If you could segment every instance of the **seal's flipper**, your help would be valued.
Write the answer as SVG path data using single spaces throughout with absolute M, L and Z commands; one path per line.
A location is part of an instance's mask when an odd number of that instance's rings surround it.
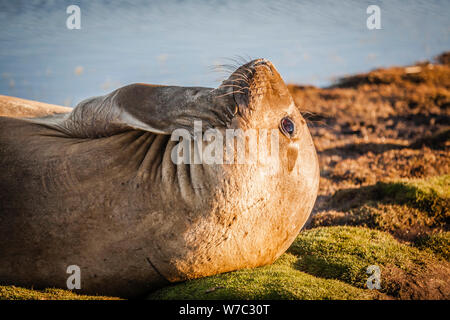
M 193 128 L 194 121 L 202 121 L 204 128 L 211 127 L 226 126 L 228 118 L 224 115 L 223 107 L 217 104 L 213 99 L 211 93 L 214 89 L 197 87 L 157 86 L 144 84 L 133 84 L 118 89 L 107 95 L 87 99 L 79 103 L 70 114 L 66 115 L 62 121 L 54 121 L 51 126 L 73 137 L 86 138 L 92 138 L 110 136 L 128 130 L 141 130 L 169 136 L 175 129 L 183 128 L 189 130 Z

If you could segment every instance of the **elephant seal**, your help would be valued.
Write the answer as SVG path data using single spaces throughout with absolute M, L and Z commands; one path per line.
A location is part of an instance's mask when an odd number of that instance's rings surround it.
M 81 293 L 135 297 L 170 283 L 245 268 L 249 268 L 270 264 L 288 248 L 308 218 L 317 196 L 319 176 L 318 160 L 310 133 L 284 82 L 272 63 L 263 58 L 242 65 L 217 88 L 183 87 L 134 84 L 120 88 L 107 95 L 84 100 L 70 112 L 38 118 L 22 118 L 0 117 L 0 283 L 38 288 L 49 287 L 67 288 L 68 266 L 79 266 L 81 273 Z M 275 129 L 279 145 L 279 162 L 240 164 L 173 163 L 171 153 L 180 141 L 172 141 L 171 133 L 180 128 L 193 132 L 194 121 L 202 121 L 202 128 L 214 128 L 221 132 L 230 129 Z M 255 152 L 246 147 L 247 153 Z

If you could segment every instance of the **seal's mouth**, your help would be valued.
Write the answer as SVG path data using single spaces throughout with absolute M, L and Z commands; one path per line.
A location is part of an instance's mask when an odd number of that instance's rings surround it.
M 227 96 L 231 96 L 237 108 L 234 113 L 238 113 L 245 118 L 254 111 L 255 100 L 262 97 L 266 93 L 268 85 L 274 74 L 275 70 L 271 62 L 265 59 L 257 59 L 243 65 L 231 74 L 229 78 L 222 83 L 219 88 L 223 90 Z

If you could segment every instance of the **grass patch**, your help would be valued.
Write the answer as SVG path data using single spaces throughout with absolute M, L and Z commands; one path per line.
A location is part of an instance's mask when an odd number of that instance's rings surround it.
M 428 250 L 450 262 L 450 232 L 439 232 L 441 233 L 428 234 L 421 237 L 418 237 L 414 243 L 416 247 L 422 250 Z
M 189 281 L 164 288 L 150 295 L 150 299 L 241 299 L 245 300 L 250 299 L 262 300 L 267 299 L 360 299 L 370 299 L 376 297 L 376 292 L 360 289 L 340 281 L 319 278 L 296 269 L 296 264 L 298 259 L 295 255 L 287 253 L 283 255 L 272 265 L 253 269 L 246 269 Z
M 401 239 L 412 240 L 418 236 L 429 233 L 435 230 L 447 230 L 449 223 L 450 193 L 450 175 L 443 175 L 426 179 L 408 180 L 387 183 L 381 182 L 371 186 L 353 189 L 338 190 L 330 200 L 329 206 L 331 210 L 324 211 L 314 216 L 311 222 L 311 227 L 337 225 L 344 225 L 363 226 L 390 232 Z
M 95 296 L 81 295 L 68 290 L 56 289 L 35 290 L 12 286 L 0 286 L 0 300 L 116 300 L 121 299 L 115 297 Z
M 450 265 L 445 262 L 441 262 L 428 252 L 421 251 L 416 248 L 398 242 L 394 237 L 387 233 L 360 227 L 322 227 L 302 232 L 288 251 L 299 258 L 297 263 L 299 269 L 313 275 L 331 279 L 338 279 L 359 288 L 365 288 L 368 276 L 366 272 L 368 265 L 378 265 L 382 271 L 382 287 L 381 291 L 391 296 L 405 298 L 432 298 L 441 299 L 450 295 L 450 290 L 447 278 Z M 427 279 L 439 280 L 433 285 Z
M 372 186 L 355 189 L 340 190 L 336 192 L 332 199 L 332 206 L 344 209 L 361 206 L 361 204 L 379 202 L 397 204 L 407 204 L 435 216 L 440 216 L 448 212 L 450 193 L 450 174 L 424 179 L 406 180 L 395 182 L 379 182 Z
M 408 271 L 415 265 L 414 261 L 420 261 L 422 255 L 418 250 L 402 244 L 386 233 L 365 228 L 351 227 L 324 227 L 314 229 L 301 233 L 288 251 L 299 256 L 298 263 L 301 269 L 311 274 L 327 278 L 339 279 L 356 286 L 363 288 L 367 279 L 366 269 L 370 265 L 380 265 L 393 264 Z

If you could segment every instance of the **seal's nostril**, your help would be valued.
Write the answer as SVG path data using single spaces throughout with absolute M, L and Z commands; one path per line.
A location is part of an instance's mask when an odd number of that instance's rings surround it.
M 259 59 L 254 62 L 253 67 L 260 66 L 267 68 L 269 72 L 273 75 L 273 73 L 272 69 L 270 65 L 271 65 L 270 61 L 265 59 Z

